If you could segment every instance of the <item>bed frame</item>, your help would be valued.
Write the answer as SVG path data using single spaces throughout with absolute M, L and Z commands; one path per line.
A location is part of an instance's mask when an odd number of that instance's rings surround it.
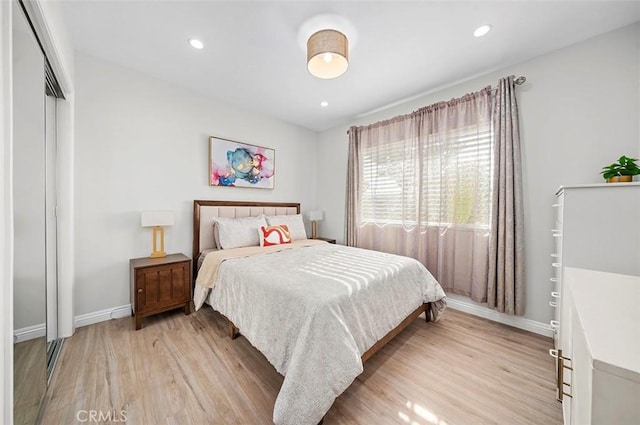
M 213 247 L 213 228 L 212 221 L 214 217 L 245 217 L 256 216 L 260 214 L 271 215 L 291 215 L 300 213 L 300 203 L 255 202 L 200 200 L 194 200 L 193 233 L 193 251 L 192 255 L 194 268 L 193 272 L 194 280 L 197 273 L 197 259 L 201 251 Z M 424 303 L 411 313 L 397 326 L 375 344 L 361 356 L 363 363 L 370 358 L 404 329 L 412 323 L 420 314 L 425 313 L 426 321 L 431 321 L 431 303 Z M 229 335 L 233 340 L 240 335 L 239 329 L 226 317 L 229 328 Z

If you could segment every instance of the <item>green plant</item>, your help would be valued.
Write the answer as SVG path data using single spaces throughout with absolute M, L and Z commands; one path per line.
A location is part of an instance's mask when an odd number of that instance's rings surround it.
M 618 161 L 604 167 L 600 174 L 602 174 L 604 179 L 608 179 L 615 176 L 623 176 L 625 175 L 632 176 L 640 174 L 640 167 L 634 162 L 639 160 L 636 158 L 630 158 L 624 155 L 622 155 L 618 160 Z

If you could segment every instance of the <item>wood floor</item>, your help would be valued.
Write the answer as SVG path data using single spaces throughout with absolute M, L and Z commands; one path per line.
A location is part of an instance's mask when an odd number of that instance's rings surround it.
M 229 339 L 224 319 L 208 307 L 188 316 L 179 311 L 165 313 L 145 320 L 143 329 L 135 332 L 133 318 L 113 320 L 78 329 L 75 335 L 66 341 L 45 402 L 43 424 L 54 425 L 82 423 L 91 410 L 102 412 L 103 423 L 138 425 L 172 424 L 270 424 L 274 402 L 283 379 L 245 338 Z M 448 309 L 440 322 L 431 324 L 419 318 L 366 363 L 364 371 L 336 401 L 325 417 L 324 424 L 402 424 L 419 425 L 492 424 L 562 424 L 561 404 L 555 400 L 552 359 L 547 353 L 553 342 L 549 339 Z
M 14 344 L 14 425 L 32 424 L 36 421 L 41 401 L 44 395 L 46 384 L 46 378 L 47 345 L 45 336 Z

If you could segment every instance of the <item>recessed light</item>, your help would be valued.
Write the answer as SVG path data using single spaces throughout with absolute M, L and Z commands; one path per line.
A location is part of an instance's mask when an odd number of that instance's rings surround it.
M 323 101 L 319 104 L 323 107 L 327 107 L 329 103 L 327 101 Z
M 204 43 L 201 41 L 197 39 L 189 39 L 188 41 L 191 46 L 196 49 L 203 49 L 204 47 Z
M 477 37 L 481 37 L 487 34 L 492 28 L 492 26 L 487 24 L 479 27 L 474 31 L 474 36 Z

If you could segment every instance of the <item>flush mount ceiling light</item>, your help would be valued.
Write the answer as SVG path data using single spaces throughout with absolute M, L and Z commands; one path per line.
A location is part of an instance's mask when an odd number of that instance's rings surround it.
M 487 34 L 492 28 L 492 26 L 487 24 L 486 24 L 477 28 L 474 32 L 474 36 L 477 37 L 481 37 Z
M 194 38 L 188 40 L 188 41 L 191 46 L 196 49 L 203 49 L 204 47 L 204 43 L 201 41 L 197 39 L 192 39 Z
M 328 102 L 326 101 L 322 101 L 320 104 L 321 107 L 326 107 L 328 106 Z
M 348 58 L 349 42 L 346 36 L 342 32 L 332 29 L 324 29 L 314 33 L 308 38 L 307 45 L 307 67 L 309 72 L 317 78 L 326 79 L 330 79 L 338 77 L 345 73 L 348 67 Z

